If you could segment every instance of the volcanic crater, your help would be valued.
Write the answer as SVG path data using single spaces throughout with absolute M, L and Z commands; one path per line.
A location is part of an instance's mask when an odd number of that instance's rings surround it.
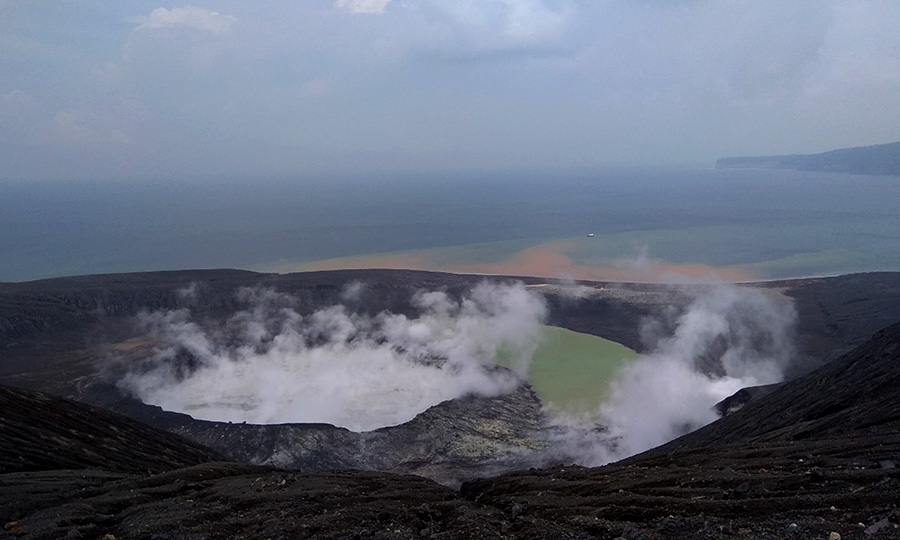
M 684 515 L 666 523 L 650 510 L 597 521 L 594 531 L 568 510 L 553 518 L 523 483 L 560 481 L 564 491 L 588 481 L 607 491 L 621 478 L 619 493 L 637 488 L 626 476 L 633 465 L 652 477 L 664 465 L 660 482 L 684 483 L 685 467 L 717 468 L 719 476 L 733 467 L 729 497 L 756 500 L 756 490 L 787 489 L 757 483 L 744 465 L 748 436 L 760 457 L 748 465 L 763 471 L 781 469 L 786 483 L 796 465 L 812 459 L 824 485 L 846 481 L 872 491 L 864 473 L 845 477 L 835 471 L 851 458 L 864 469 L 894 464 L 896 441 L 877 439 L 881 452 L 861 458 L 867 435 L 860 430 L 853 444 L 830 442 L 847 426 L 826 431 L 792 420 L 793 416 L 768 413 L 765 404 L 790 412 L 800 394 L 811 400 L 802 413 L 821 422 L 845 409 L 857 412 L 837 416 L 842 424 L 881 426 L 884 420 L 868 417 L 891 408 L 877 407 L 869 414 L 856 401 L 864 395 L 831 392 L 837 401 L 828 406 L 813 389 L 837 383 L 838 371 L 850 369 L 864 386 L 871 371 L 858 366 L 878 357 L 880 389 L 896 370 L 889 360 L 897 348 L 889 331 L 839 364 L 829 362 L 863 343 L 880 328 L 900 319 L 900 276 L 892 272 L 745 285 L 790 302 L 797 311 L 796 354 L 785 374 L 791 379 L 828 363 L 805 387 L 790 382 L 771 392 L 744 391 L 741 407 L 725 407 L 734 413 L 691 435 L 599 473 L 580 468 L 548 469 L 546 473 L 522 472 L 492 480 L 467 481 L 531 467 L 572 463 L 573 455 L 554 447 L 561 427 L 553 423 L 534 391 L 520 378 L 507 390 L 491 394 L 468 392 L 430 406 L 407 421 L 375 429 L 353 431 L 325 423 L 251 423 L 206 421 L 144 403 L 122 388 L 122 366 L 158 353 L 162 342 L 133 324 L 139 314 L 178 311 L 188 304 L 194 321 L 214 327 L 246 309 L 238 291 L 249 287 L 289 294 L 298 317 L 312 317 L 323 307 L 352 304 L 353 312 L 372 321 L 384 312 L 416 321 L 424 310 L 415 300 L 417 291 L 438 291 L 459 305 L 485 277 L 401 271 L 359 271 L 274 275 L 235 271 L 196 271 L 80 277 L 0 285 L 0 329 L 4 345 L 2 372 L 6 384 L 58 395 L 109 410 L 192 441 L 167 468 L 218 459 L 304 471 L 359 470 L 416 474 L 462 490 L 461 497 L 513 512 L 497 522 L 497 533 L 533 537 L 548 519 L 561 529 L 627 534 L 628 530 L 689 530 L 699 507 L 671 505 Z M 699 286 L 663 287 L 658 285 L 581 283 L 575 296 L 570 285 L 525 278 L 523 287 L 541 290 L 547 323 L 612 339 L 646 354 L 640 328 L 663 311 L 684 311 L 697 296 Z M 890 504 L 882 487 L 897 480 L 889 474 L 876 477 L 880 502 L 840 503 L 860 509 L 840 517 L 878 526 L 879 535 L 891 530 Z M 4 460 L 4 473 L 53 469 L 55 456 L 48 449 L 45 461 Z M 19 519 L 46 502 L 30 495 L 5 511 L 4 519 Z M 180 377 L 190 376 L 204 361 L 184 351 L 172 357 L 185 368 Z M 800 506 L 784 506 L 804 511 L 798 531 L 817 530 L 809 497 Z M 272 474 L 227 468 L 209 472 L 208 478 L 236 478 L 246 474 Z M 722 511 L 724 501 L 698 487 L 689 492 Z M 88 466 L 124 472 L 118 462 L 103 456 Z M 355 473 L 343 480 L 322 475 L 317 482 L 366 481 Z M 364 290 L 348 300 L 347 283 L 366 283 Z M 40 427 L 26 422 L 4 426 L 22 433 Z M 435 531 L 454 529 L 436 513 Z M 8 406 L 23 415 L 49 409 Z M 470 509 L 490 522 L 493 509 Z M 747 420 L 755 414 L 778 420 L 769 430 L 769 420 Z M 3 475 L 4 487 L 26 481 Z M 632 504 L 610 492 L 614 506 Z M 735 515 L 729 524 L 754 528 Z M 705 537 L 725 537 L 704 525 Z M 24 456 L 27 452 L 6 447 L 5 454 Z M 832 449 L 844 444 L 848 450 L 839 456 Z M 514 375 L 497 366 L 489 372 Z M 124 452 L 121 462 L 137 463 Z M 494 283 L 511 283 L 509 279 L 491 278 Z M 77 469 L 76 461 L 58 466 Z M 35 399 L 19 393 L 15 399 Z

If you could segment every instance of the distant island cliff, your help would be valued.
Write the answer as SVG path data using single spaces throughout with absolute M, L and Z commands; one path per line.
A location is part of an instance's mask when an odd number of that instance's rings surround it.
M 801 154 L 772 156 L 730 157 L 719 159 L 714 168 L 723 169 L 755 168 L 760 169 L 788 169 L 806 171 L 837 172 L 855 174 L 886 175 L 900 175 L 900 142 L 885 144 L 839 149 L 817 154 Z

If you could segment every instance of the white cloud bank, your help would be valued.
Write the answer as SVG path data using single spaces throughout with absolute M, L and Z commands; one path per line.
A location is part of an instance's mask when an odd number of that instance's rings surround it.
M 448 14 L 460 25 L 477 30 L 519 41 L 537 41 L 559 36 L 569 18 L 572 9 L 568 2 L 554 2 L 550 3 L 538 0 L 431 0 L 431 4 Z
M 354 14 L 383 14 L 391 0 L 337 0 L 333 6 L 338 9 Z
M 593 167 L 619 163 L 708 163 L 724 155 L 803 153 L 898 140 L 900 111 L 895 104 L 900 85 L 898 62 L 900 2 L 857 0 L 817 0 L 738 2 L 588 2 L 572 0 L 332 0 L 325 2 L 231 3 L 215 12 L 209 6 L 104 3 L 102 9 L 59 2 L 17 2 L 0 19 L 0 47 L 10 59 L 0 66 L 0 96 L 19 88 L 34 99 L 28 110 L 0 123 L 0 139 L 13 142 L 0 149 L 5 175 L 12 179 L 48 177 L 158 177 L 332 173 L 354 175 L 400 170 L 426 173 L 458 169 L 507 169 Z M 88 111 L 135 139 L 134 152 L 126 160 L 117 152 L 74 155 L 65 140 L 49 143 L 34 132 L 51 129 L 57 111 Z M 70 32 L 73 16 L 87 32 L 79 39 Z M 132 114 L 132 102 L 145 103 L 143 115 Z
M 234 17 L 222 14 L 218 12 L 194 6 L 187 6 L 168 9 L 162 7 L 152 10 L 148 16 L 131 17 L 128 21 L 136 25 L 134 30 L 151 30 L 171 28 L 183 28 L 202 31 L 214 34 L 222 34 L 228 32 L 235 21 Z

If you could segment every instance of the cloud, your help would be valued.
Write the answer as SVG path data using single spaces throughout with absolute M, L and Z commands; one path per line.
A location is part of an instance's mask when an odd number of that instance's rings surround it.
M 331 89 L 331 85 L 328 80 L 322 77 L 318 77 L 300 85 L 301 94 L 311 96 L 315 96 L 327 94 Z
M 0 66 L 1 95 L 18 87 L 34 98 L 32 119 L 0 124 L 1 138 L 32 146 L 32 152 L 6 151 L 3 165 L 21 177 L 87 175 L 121 176 L 119 157 L 91 156 L 86 170 L 76 170 L 69 147 L 41 148 L 24 134 L 33 125 L 51 126 L 57 110 L 91 110 L 136 139 L 146 158 L 132 164 L 148 175 L 298 172 L 350 173 L 405 169 L 427 172 L 464 166 L 483 169 L 589 167 L 619 162 L 704 163 L 724 155 L 815 151 L 898 139 L 900 110 L 893 106 L 900 83 L 897 33 L 891 23 L 900 16 L 900 2 L 821 0 L 738 2 L 588 2 L 581 0 L 332 0 L 325 2 L 280 3 L 262 10 L 253 2 L 228 3 L 226 7 L 150 4 L 138 11 L 114 2 L 100 10 L 66 8 L 66 3 L 20 2 L 0 20 L 0 47 L 9 59 Z M 147 115 L 139 118 L 114 104 L 117 98 L 144 102 Z M 74 40 L 69 29 L 74 15 L 87 32 Z M 130 22 L 118 29 L 109 20 Z
M 794 327 L 796 315 L 792 305 L 782 300 L 773 299 L 761 291 L 733 286 L 720 286 L 696 298 L 674 322 L 674 333 L 659 339 L 653 350 L 625 368 L 614 384 L 609 403 L 602 408 L 615 448 L 610 458 L 622 458 L 657 446 L 718 419 L 713 405 L 744 387 L 774 383 L 782 380 L 784 369 L 794 356 Z
M 56 113 L 53 118 L 53 125 L 57 136 L 61 138 L 63 142 L 84 145 L 90 145 L 99 147 L 110 146 L 120 147 L 132 145 L 134 141 L 122 130 L 116 127 L 107 125 L 103 119 L 92 113 L 79 110 L 68 110 Z
M 351 281 L 344 285 L 341 292 L 341 298 L 346 302 L 354 302 L 359 301 L 366 289 L 366 285 L 362 282 L 357 280 L 358 281 Z
M 57 113 L 54 117 L 54 123 L 59 133 L 66 138 L 76 142 L 83 142 L 93 140 L 97 138 L 96 133 L 80 115 L 72 111 L 65 111 Z
M 128 22 L 136 24 L 135 30 L 151 30 L 171 28 L 183 28 L 202 31 L 214 34 L 222 34 L 228 32 L 236 19 L 231 16 L 221 14 L 215 11 L 193 6 L 177 7 L 170 10 L 162 7 L 154 9 L 149 15 L 129 18 Z
M 568 2 L 550 2 L 539 0 L 429 0 L 416 10 L 425 16 L 420 26 L 432 29 L 426 38 L 432 42 L 424 44 L 436 49 L 451 57 L 474 59 L 483 58 L 509 59 L 512 52 L 518 51 L 533 55 L 545 52 L 556 52 L 570 46 L 566 30 L 577 9 Z
M 34 137 L 37 120 L 40 116 L 37 112 L 38 108 L 34 98 L 29 94 L 19 89 L 14 89 L 6 93 L 0 93 L 0 141 L 7 149 L 11 148 L 11 143 L 20 144 L 24 141 L 29 141 Z M 0 147 L 0 158 L 4 157 L 4 148 Z
M 15 89 L 5 94 L 0 94 L 0 104 L 4 107 L 17 108 L 26 106 L 33 103 L 32 97 L 26 93 L 18 89 Z
M 483 1 L 467 0 L 458 1 L 432 0 L 429 3 L 449 14 L 462 25 L 476 28 L 492 28 L 497 29 L 508 35 L 522 37 L 532 37 L 555 32 L 567 10 L 560 4 L 553 7 L 540 0 L 487 0 Z
M 384 13 L 386 8 L 391 0 L 336 0 L 334 7 L 353 14 L 380 14 Z
M 440 292 L 419 292 L 412 301 L 420 313 L 414 317 L 386 312 L 373 317 L 352 312 L 342 305 L 335 305 L 302 317 L 296 310 L 298 299 L 270 289 L 242 289 L 237 298 L 247 306 L 220 324 L 198 323 L 187 309 L 142 314 L 137 319 L 140 328 L 158 344 L 153 352 L 140 362 L 126 364 L 127 373 L 120 381 L 120 386 L 148 403 L 204 419 L 254 423 L 325 422 L 361 432 L 406 422 L 433 405 L 469 394 L 496 395 L 512 391 L 520 384 L 541 335 L 541 323 L 547 312 L 541 297 L 526 290 L 522 284 L 494 285 L 483 283 L 459 300 Z M 508 357 L 520 375 L 493 365 L 499 354 Z M 364 293 L 361 284 L 348 284 L 344 296 L 351 297 Z

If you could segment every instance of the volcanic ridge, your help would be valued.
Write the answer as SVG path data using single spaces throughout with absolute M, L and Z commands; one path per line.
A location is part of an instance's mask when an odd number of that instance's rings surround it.
M 0 285 L 1 368 L 7 387 L 0 387 L 0 521 L 8 538 L 139 538 L 837 538 L 896 538 L 900 513 L 900 323 L 875 331 L 899 319 L 900 275 L 872 274 L 754 285 L 792 301 L 799 313 L 797 378 L 763 391 L 751 391 L 723 418 L 660 447 L 603 467 L 591 468 L 517 460 L 523 447 L 541 454 L 542 406 L 527 385 L 499 396 L 467 396 L 431 407 L 408 423 L 360 433 L 325 425 L 303 424 L 248 425 L 201 421 L 145 404 L 121 392 L 96 363 L 98 357 L 134 344 L 133 327 L 126 322 L 141 310 L 178 308 L 190 284 L 202 284 L 205 302 L 193 310 L 211 318 L 234 311 L 234 288 L 261 283 L 292 293 L 312 309 L 340 299 L 347 281 L 366 280 L 368 297 L 359 309 L 413 314 L 409 292 L 415 288 L 463 293 L 485 278 L 413 272 L 323 273 L 282 276 L 225 271 L 100 276 Z M 545 291 L 550 323 L 615 339 L 641 351 L 640 321 L 662 306 L 686 307 L 692 292 L 644 285 L 581 284 L 590 291 L 575 302 L 564 292 Z M 294 452 L 281 464 L 270 458 L 292 448 Z M 545 284 L 540 280 L 524 280 L 527 287 Z

